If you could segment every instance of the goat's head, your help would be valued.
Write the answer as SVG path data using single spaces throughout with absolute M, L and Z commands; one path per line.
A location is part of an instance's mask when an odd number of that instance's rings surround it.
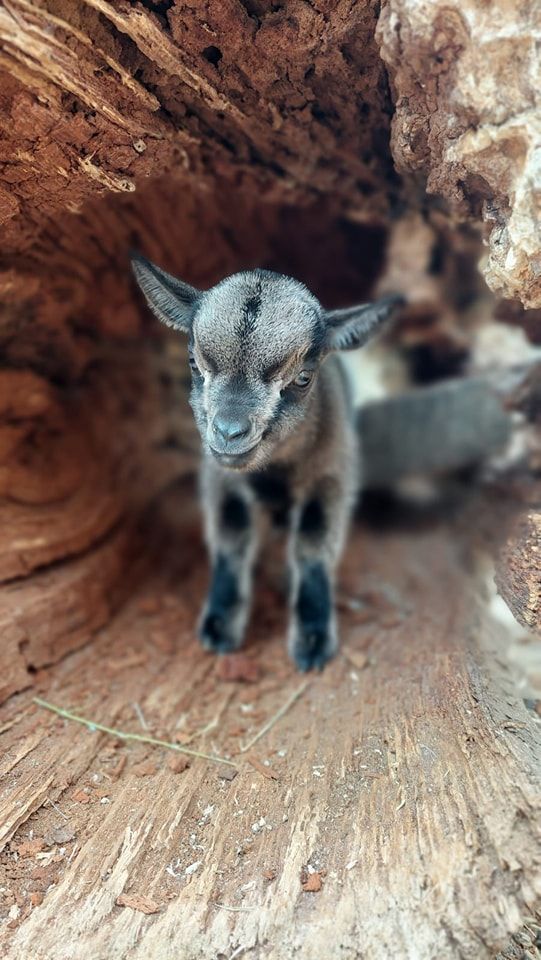
M 262 467 L 277 449 L 304 420 L 321 363 L 330 352 L 361 347 L 390 315 L 399 298 L 395 297 L 346 309 L 326 311 L 302 283 L 282 275 L 261 269 L 231 275 L 207 291 L 200 291 L 169 274 L 138 255 L 131 258 L 134 273 L 151 309 L 163 323 L 188 335 L 192 382 L 191 403 L 204 448 L 227 468 L 244 470 Z

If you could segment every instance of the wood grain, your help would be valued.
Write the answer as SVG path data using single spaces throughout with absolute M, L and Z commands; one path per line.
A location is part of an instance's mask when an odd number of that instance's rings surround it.
M 168 565 L 92 644 L 38 677 L 41 696 L 97 720 L 141 733 L 141 717 L 151 732 L 237 759 L 239 774 L 231 781 L 215 766 L 194 760 L 180 775 L 170 771 L 165 754 L 142 745 L 129 748 L 37 710 L 23 694 L 6 706 L 0 721 L 21 717 L 3 733 L 4 774 L 0 821 L 7 823 L 22 809 L 18 833 L 2 855 L 3 908 L 12 911 L 3 938 L 5 958 L 172 960 L 240 956 L 278 960 L 376 957 L 425 958 L 493 958 L 541 897 L 540 851 L 539 725 L 518 696 L 504 656 L 507 636 L 491 615 L 464 542 L 445 526 L 379 535 L 358 529 L 351 543 L 341 579 L 343 636 L 349 649 L 365 653 L 368 663 L 360 671 L 342 654 L 250 750 L 255 766 L 239 751 L 300 685 L 286 658 L 277 599 L 270 584 L 262 587 L 247 653 L 260 665 L 261 679 L 251 684 L 221 680 L 215 661 L 196 646 L 192 628 L 206 577 L 201 548 L 191 532 L 190 562 L 175 573 Z M 41 873 L 35 859 L 18 857 L 13 845 L 67 824 L 76 837 L 71 843 L 46 848 Z M 147 897 L 159 911 L 150 915 L 117 903 Z M 351 596 L 364 601 L 363 617 L 347 606 Z M 45 788 L 51 801 L 33 812 Z M 319 873 L 320 881 L 303 890 L 312 871 Z M 28 897 L 43 891 L 43 902 L 33 907 Z M 149 759 L 147 776 L 133 771 Z M 270 768 L 275 779 L 262 775 L 257 764 Z

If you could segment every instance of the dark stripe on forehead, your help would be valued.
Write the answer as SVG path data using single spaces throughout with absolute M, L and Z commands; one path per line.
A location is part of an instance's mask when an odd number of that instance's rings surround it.
M 261 283 L 259 280 L 254 286 L 254 292 L 246 300 L 242 308 L 241 317 L 238 329 L 238 336 L 243 340 L 249 336 L 254 330 L 261 306 Z

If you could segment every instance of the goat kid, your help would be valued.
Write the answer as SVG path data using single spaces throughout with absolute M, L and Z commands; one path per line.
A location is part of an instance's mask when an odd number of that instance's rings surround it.
M 326 311 L 302 283 L 283 275 L 259 269 L 231 275 L 207 291 L 199 291 L 137 255 L 131 259 L 135 276 L 152 311 L 165 324 L 188 335 L 192 386 L 190 401 L 202 441 L 201 488 L 206 537 L 211 563 L 211 583 L 198 630 L 204 648 L 220 653 L 236 650 L 242 643 L 251 607 L 253 570 L 258 548 L 261 511 L 269 511 L 275 523 L 289 527 L 288 562 L 290 602 L 289 653 L 300 670 L 321 669 L 337 650 L 338 638 L 333 596 L 336 566 L 341 556 L 362 478 L 362 457 L 346 380 L 336 352 L 360 348 L 376 333 L 402 299 L 394 297 L 345 309 Z

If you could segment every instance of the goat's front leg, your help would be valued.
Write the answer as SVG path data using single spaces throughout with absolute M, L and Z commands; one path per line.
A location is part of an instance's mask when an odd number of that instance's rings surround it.
M 211 580 L 208 594 L 200 620 L 199 635 L 204 648 L 215 652 L 224 653 L 239 648 L 242 643 L 251 605 L 252 583 L 252 573 L 257 544 L 254 507 L 249 491 L 242 482 L 231 480 L 214 471 L 203 480 L 203 505 L 207 543 L 211 562 Z
M 288 643 L 289 653 L 300 670 L 320 669 L 337 653 L 338 637 L 334 599 L 334 582 L 336 566 L 341 554 L 351 511 L 351 504 L 344 494 L 340 481 L 329 478 L 319 484 L 305 500 L 296 506 L 293 512 L 289 556 L 291 576 L 291 615 Z

